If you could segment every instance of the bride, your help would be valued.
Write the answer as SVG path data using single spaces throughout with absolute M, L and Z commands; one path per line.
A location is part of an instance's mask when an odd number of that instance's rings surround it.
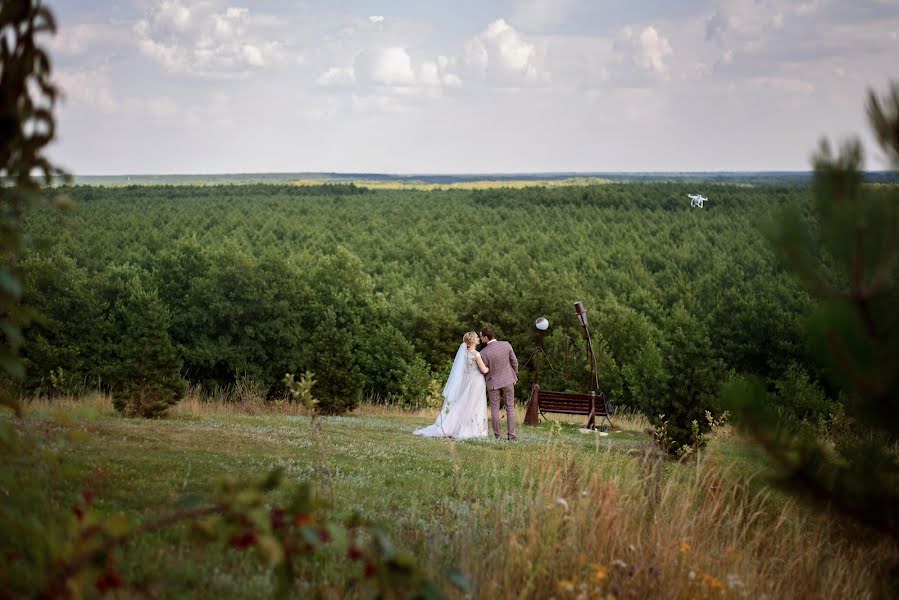
M 449 437 L 460 439 L 487 437 L 486 386 L 484 375 L 488 370 L 476 349 L 478 337 L 474 331 L 464 334 L 463 341 L 458 350 L 449 376 L 443 391 L 444 403 L 433 425 L 415 431 L 414 434 L 429 437 Z

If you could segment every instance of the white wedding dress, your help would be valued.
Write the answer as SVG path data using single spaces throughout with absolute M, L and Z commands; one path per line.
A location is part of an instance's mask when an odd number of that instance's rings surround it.
M 444 403 L 433 425 L 417 430 L 413 434 L 428 437 L 450 437 L 456 439 L 483 438 L 487 436 L 486 386 L 484 375 L 480 371 L 474 358 L 468 356 L 466 345 L 462 344 L 457 352 L 451 372 L 443 391 Z

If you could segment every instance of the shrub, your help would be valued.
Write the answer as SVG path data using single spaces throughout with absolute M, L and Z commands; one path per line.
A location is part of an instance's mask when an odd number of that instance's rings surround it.
M 105 379 L 112 392 L 114 408 L 125 415 L 151 418 L 160 417 L 181 398 L 186 386 L 180 375 L 181 361 L 179 353 L 168 333 L 169 313 L 155 292 L 144 289 L 138 277 L 132 277 L 124 282 L 123 296 L 113 305 L 109 322 L 119 334 L 113 351 L 114 359 L 107 362 L 110 366 Z
M 647 417 L 656 429 L 658 439 L 664 450 L 670 453 L 682 453 L 685 448 L 694 448 L 704 445 L 704 437 L 711 429 L 711 422 L 706 416 L 707 411 L 715 413 L 715 403 L 724 366 L 714 355 L 710 339 L 705 325 L 689 314 L 682 304 L 677 304 L 662 328 L 667 333 L 662 348 L 664 375 L 660 376 L 644 405 Z
M 399 386 L 398 401 L 404 407 L 414 409 L 439 407 L 442 399 L 441 394 L 441 386 L 434 378 L 426 362 L 421 357 L 415 357 L 411 362 L 407 363 Z
M 811 380 L 805 369 L 795 363 L 791 363 L 782 377 L 775 382 L 777 406 L 784 411 L 789 418 L 814 426 L 822 426 L 836 410 L 836 403 L 829 399 L 818 383 Z

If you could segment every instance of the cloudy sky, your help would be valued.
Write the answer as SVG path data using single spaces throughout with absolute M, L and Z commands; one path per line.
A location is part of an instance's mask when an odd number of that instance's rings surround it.
M 312 0 L 51 0 L 60 24 L 59 36 L 49 41 L 57 78 L 66 92 L 53 159 L 78 174 L 271 172 L 320 171 L 414 173 L 604 171 L 806 170 L 809 156 L 822 134 L 836 139 L 865 131 L 864 102 L 867 87 L 885 89 L 888 79 L 899 79 L 899 0 Z M 871 149 L 867 168 L 885 166 Z

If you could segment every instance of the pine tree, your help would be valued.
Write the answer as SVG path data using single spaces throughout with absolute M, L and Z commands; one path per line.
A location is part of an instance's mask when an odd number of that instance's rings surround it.
M 106 382 L 112 390 L 114 407 L 125 415 L 153 418 L 163 416 L 168 409 L 180 399 L 184 391 L 184 383 L 180 375 L 181 363 L 180 355 L 169 335 L 170 316 L 168 310 L 160 300 L 155 290 L 149 291 L 143 288 L 139 279 L 135 278 L 126 283 L 125 295 L 116 302 L 111 314 L 111 322 L 117 335 L 112 351 L 117 355 L 109 363 L 115 367 L 108 375 Z
M 644 411 L 656 429 L 658 440 L 668 453 L 680 454 L 704 444 L 704 436 L 710 429 L 710 424 L 706 416 L 706 411 L 715 412 L 719 383 L 724 366 L 715 356 L 706 326 L 688 312 L 682 304 L 677 303 L 662 327 L 665 337 L 662 347 L 664 373 L 649 392 Z
M 899 542 L 899 460 L 895 448 L 899 437 L 899 201 L 899 187 L 864 184 L 862 145 L 856 140 L 845 143 L 836 156 L 825 141 L 814 158 L 814 213 L 811 222 L 806 222 L 797 210 L 785 214 L 772 233 L 775 248 L 818 298 L 818 304 L 807 323 L 807 332 L 830 382 L 839 393 L 845 414 L 841 429 L 853 433 L 833 450 L 812 436 L 802 435 L 784 427 L 768 403 L 760 381 L 736 381 L 725 394 L 741 422 L 778 463 L 785 484 L 801 496 Z M 876 137 L 893 170 L 899 169 L 899 83 L 894 83 L 890 94 L 881 100 L 871 91 L 867 113 Z M 883 594 L 895 597 L 898 582 L 895 571 Z

